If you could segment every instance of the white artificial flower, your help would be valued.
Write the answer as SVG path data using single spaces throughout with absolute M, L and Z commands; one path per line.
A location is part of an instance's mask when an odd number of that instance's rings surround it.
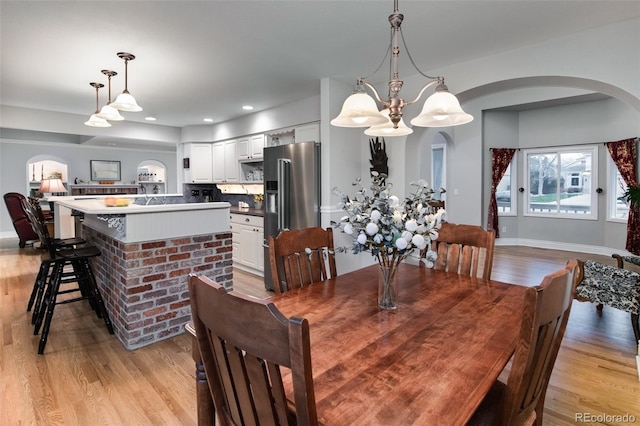
M 408 242 L 410 242 L 412 239 L 413 235 L 411 232 L 407 231 L 403 231 L 402 235 L 400 236 Z
M 357 242 L 362 245 L 364 245 L 365 244 L 367 240 L 367 236 L 363 233 L 360 233 L 357 238 Z
M 371 219 L 373 222 L 377 222 L 379 221 L 381 217 L 381 213 L 377 210 L 373 210 L 371 213 Z
M 383 236 L 380 234 L 376 234 L 373 239 L 376 244 L 381 244 L 383 240 Z
M 388 200 L 389 206 L 394 207 L 398 205 L 399 203 L 399 199 L 397 196 L 393 195 L 389 197 L 389 202 Z
M 367 234 L 371 236 L 377 234 L 377 233 L 379 229 L 378 225 L 372 222 L 371 222 L 367 224 L 365 229 Z
M 400 250 L 403 250 L 407 248 L 408 244 L 407 240 L 403 238 L 398 238 L 395 243 L 396 247 Z
M 349 223 L 348 223 L 344 225 L 344 232 L 347 234 L 351 235 L 353 232 L 353 226 Z
M 409 219 L 405 224 L 405 228 L 407 231 L 414 232 L 417 230 L 418 226 L 418 225 L 415 219 Z
M 414 235 L 411 241 L 413 245 L 417 246 L 418 248 L 422 249 L 426 247 L 426 241 L 424 237 L 421 235 L 417 234 L 415 235 Z

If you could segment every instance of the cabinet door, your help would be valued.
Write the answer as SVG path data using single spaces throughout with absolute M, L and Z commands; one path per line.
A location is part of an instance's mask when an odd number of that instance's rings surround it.
M 235 140 L 224 142 L 224 182 L 238 182 L 239 169 L 238 171 L 239 166 L 237 154 L 237 141 Z
M 247 266 L 254 268 L 257 268 L 258 262 L 258 253 L 257 246 L 258 234 L 255 227 L 243 225 L 240 225 L 240 242 L 241 262 Z
M 251 157 L 251 138 L 247 137 L 237 139 L 237 151 L 239 160 L 250 159 Z
M 212 182 L 213 178 L 212 171 L 212 144 L 192 144 L 191 147 L 190 161 L 191 181 L 195 183 L 207 183 Z
M 295 142 L 305 142 L 309 141 L 320 142 L 320 131 L 318 123 L 313 123 L 309 124 L 295 127 Z
M 264 139 L 265 141 L 264 135 L 255 135 L 250 138 L 250 149 L 251 147 L 250 156 L 252 159 L 259 158 L 263 158 Z
M 225 174 L 225 150 L 224 143 L 217 143 L 213 144 L 212 165 L 213 173 L 212 171 L 213 182 L 224 182 Z
M 257 269 L 264 272 L 264 246 L 263 248 L 264 240 L 264 228 L 256 228 L 257 238 L 258 238 L 257 243 Z

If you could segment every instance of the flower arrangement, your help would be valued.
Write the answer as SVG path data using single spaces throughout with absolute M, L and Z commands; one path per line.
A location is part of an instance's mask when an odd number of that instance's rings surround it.
M 431 248 L 431 242 L 437 239 L 442 222 L 446 220 L 446 212 L 443 208 L 437 211 L 428 204 L 433 198 L 434 190 L 423 180 L 412 182 L 413 192 L 402 201 L 396 196 L 391 194 L 392 184 L 386 182 L 386 176 L 372 171 L 372 185 L 368 188 L 364 188 L 359 178 L 353 184 L 357 189 L 355 197 L 349 197 L 335 187 L 332 192 L 342 199 L 338 206 L 347 213 L 337 222 L 331 222 L 334 227 L 341 228 L 344 233 L 353 236 L 353 245 L 351 251 L 355 254 L 369 250 L 388 275 L 385 279 L 385 288 L 392 284 L 397 265 L 417 249 L 425 255 L 419 260 L 432 268 L 437 255 Z M 383 304 L 395 304 L 395 300 L 379 301 L 380 306 L 384 308 Z M 348 248 L 340 247 L 337 251 L 346 252 Z
M 264 198 L 263 194 L 254 194 L 253 198 L 254 202 L 262 202 Z

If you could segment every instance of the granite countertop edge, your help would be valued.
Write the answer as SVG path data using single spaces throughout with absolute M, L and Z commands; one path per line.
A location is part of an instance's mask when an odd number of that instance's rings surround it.
M 236 206 L 231 206 L 230 209 L 230 213 L 247 215 L 249 216 L 253 216 L 264 217 L 264 209 L 246 208 L 240 208 Z

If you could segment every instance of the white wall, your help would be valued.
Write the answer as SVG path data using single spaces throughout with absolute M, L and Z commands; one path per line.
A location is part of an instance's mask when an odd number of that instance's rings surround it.
M 17 192 L 28 195 L 28 180 L 27 163 L 34 157 L 40 158 L 45 155 L 49 155 L 67 163 L 70 184 L 76 177 L 86 181 L 90 181 L 90 160 L 100 159 L 121 161 L 121 174 L 123 183 L 129 183 L 137 179 L 137 165 L 144 160 L 155 160 L 164 164 L 167 169 L 167 193 L 183 192 L 181 187 L 178 191 L 176 184 L 176 166 L 174 153 L 137 150 L 129 150 L 98 147 L 77 146 L 64 143 L 46 143 L 30 141 L 0 139 L 0 190 L 2 194 L 9 192 Z M 6 207 L 1 207 L 0 212 L 0 237 L 7 237 L 15 235 Z

